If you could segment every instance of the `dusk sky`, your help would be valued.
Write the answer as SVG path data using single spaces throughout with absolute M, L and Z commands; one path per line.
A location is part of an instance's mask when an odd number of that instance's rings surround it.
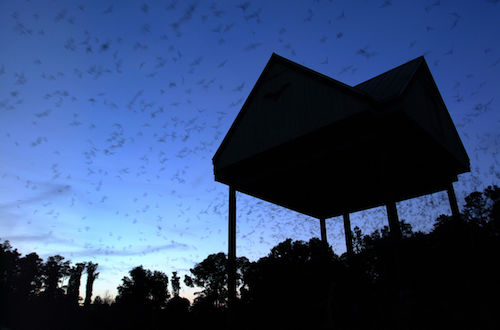
M 59 253 L 74 262 L 91 261 L 99 263 L 100 276 L 95 283 L 94 295 L 116 294 L 116 287 L 132 267 L 140 265 L 152 270 L 178 271 L 182 277 L 209 254 L 227 250 L 227 186 L 214 182 L 212 157 L 273 52 L 347 84 L 355 85 L 423 54 L 471 160 L 471 173 L 461 175 L 455 187 L 461 207 L 466 194 L 500 182 L 499 153 L 500 145 L 500 1 L 393 0 L 275 1 L 50 1 L 1 0 L 0 9 L 0 239 L 9 241 L 22 253 L 36 252 L 43 258 Z M 319 220 L 238 193 L 237 198 L 237 255 L 254 260 L 267 254 L 272 247 L 286 238 L 307 240 L 320 235 Z M 446 192 L 398 203 L 399 216 L 412 224 L 415 230 L 429 230 L 438 214 L 450 214 Z M 387 224 L 385 207 L 352 214 L 351 223 L 368 233 Z M 337 255 L 345 251 L 342 218 L 327 219 L 327 237 Z M 180 292 L 191 299 L 192 289 Z

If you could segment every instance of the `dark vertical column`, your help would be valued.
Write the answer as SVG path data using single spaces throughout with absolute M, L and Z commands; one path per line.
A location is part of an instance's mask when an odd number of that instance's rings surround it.
M 448 185 L 447 192 L 448 196 L 452 215 L 455 219 L 459 219 L 460 215 L 459 209 L 455 193 L 453 185 L 454 184 L 450 182 L 449 187 Z
M 397 211 L 396 204 L 395 202 L 388 202 L 386 205 L 387 214 L 388 218 L 390 233 L 393 238 L 399 239 L 401 236 L 401 232 L 399 220 Z
M 351 256 L 353 255 L 352 233 L 351 229 L 349 213 L 345 213 L 344 215 L 343 213 L 343 219 L 344 225 L 345 237 L 347 252 L 348 255 Z
M 233 308 L 236 297 L 236 192 L 233 186 L 229 186 L 229 202 L 228 229 L 228 294 L 228 307 Z
M 400 328 L 402 313 L 402 298 L 400 294 L 401 287 L 400 278 L 400 261 L 399 246 L 401 235 L 401 230 L 397 210 L 396 203 L 391 201 L 386 204 L 386 207 L 390 232 L 392 251 L 392 256 L 389 260 L 388 276 L 389 282 L 388 292 L 392 301 L 390 308 L 392 316 L 389 325 L 389 329 L 398 329 Z
M 328 243 L 327 240 L 326 228 L 325 219 L 321 217 L 320 222 L 321 240 L 326 243 Z

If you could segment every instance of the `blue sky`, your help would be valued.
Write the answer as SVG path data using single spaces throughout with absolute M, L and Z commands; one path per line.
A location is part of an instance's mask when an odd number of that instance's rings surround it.
M 283 56 L 352 86 L 423 54 L 470 156 L 472 172 L 461 176 L 455 186 L 459 199 L 474 190 L 498 183 L 500 52 L 498 44 L 500 1 L 337 1 L 1 1 L 0 6 L 0 207 L 0 235 L 23 253 L 35 251 L 44 258 L 58 253 L 75 262 L 98 261 L 101 274 L 95 284 L 96 294 L 113 293 L 120 281 L 134 265 L 183 274 L 209 254 L 227 250 L 227 187 L 213 181 L 212 157 L 273 51 Z M 268 253 L 270 248 L 287 237 L 306 240 L 319 234 L 319 221 L 238 193 L 238 224 L 237 253 L 254 260 Z M 436 216 L 449 211 L 445 192 L 397 204 L 401 218 L 409 220 L 416 229 L 427 230 Z M 384 208 L 378 208 L 352 215 L 352 223 L 369 232 L 386 224 Z M 338 254 L 345 252 L 341 219 L 327 220 L 329 241 Z

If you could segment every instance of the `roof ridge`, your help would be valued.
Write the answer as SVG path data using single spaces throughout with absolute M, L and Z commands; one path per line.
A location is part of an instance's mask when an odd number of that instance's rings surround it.
M 404 63 L 398 66 L 388 70 L 384 72 L 366 80 L 360 83 L 353 86 L 353 88 L 358 88 L 358 86 L 362 85 L 369 82 L 373 80 L 381 77 L 397 70 L 399 70 L 403 67 L 408 65 L 413 62 L 415 62 L 418 60 L 423 60 L 425 63 L 425 59 L 423 55 L 418 57 Z
M 426 63 L 424 56 L 420 56 L 411 60 L 389 70 L 358 84 L 353 87 L 358 90 L 363 91 L 376 101 L 386 102 L 394 99 L 402 95 L 415 75 L 415 72 L 421 67 L 422 63 Z M 394 85 L 394 79 L 399 80 L 399 84 Z M 389 87 L 389 90 L 384 91 L 382 90 Z M 392 92 L 387 92 L 391 90 L 392 88 Z M 386 86 L 381 90 L 384 85 Z
M 278 54 L 273 52 L 271 56 L 271 60 L 274 59 L 281 61 L 285 63 L 293 66 L 296 68 L 306 72 L 315 76 L 321 79 L 326 80 L 338 86 L 349 90 L 357 94 L 366 97 L 370 96 L 365 92 L 331 77 L 314 70 L 303 65 L 293 61 Z

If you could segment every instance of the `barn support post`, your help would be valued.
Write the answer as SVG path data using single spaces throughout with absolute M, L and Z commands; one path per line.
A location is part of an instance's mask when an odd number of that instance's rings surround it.
M 389 224 L 389 227 L 390 233 L 393 238 L 397 239 L 401 238 L 401 232 L 396 203 L 392 201 L 386 204 L 387 215 Z
M 349 213 L 345 213 L 344 215 L 343 213 L 344 230 L 345 234 L 346 248 L 348 256 L 352 256 L 353 254 L 352 232 L 351 230 L 350 219 Z
M 403 305 L 402 298 L 400 294 L 401 290 L 400 273 L 400 253 L 399 248 L 401 240 L 401 230 L 395 201 L 391 201 L 386 204 L 386 207 L 389 225 L 390 235 L 392 243 L 392 258 L 390 259 L 388 277 L 391 284 L 389 288 L 390 296 L 392 296 L 392 311 L 395 316 L 393 327 L 397 330 L 402 314 L 401 306 Z
M 325 218 L 320 218 L 320 223 L 321 241 L 328 243 L 327 241 L 326 226 L 325 222 Z
M 460 213 L 456 197 L 454 189 L 453 184 L 454 183 L 450 182 L 447 188 L 447 192 L 452 215 L 455 219 L 459 219 L 460 215 Z
M 236 192 L 234 187 L 230 185 L 229 189 L 228 226 L 228 262 L 227 266 L 228 276 L 228 304 L 229 310 L 233 308 L 236 297 Z

